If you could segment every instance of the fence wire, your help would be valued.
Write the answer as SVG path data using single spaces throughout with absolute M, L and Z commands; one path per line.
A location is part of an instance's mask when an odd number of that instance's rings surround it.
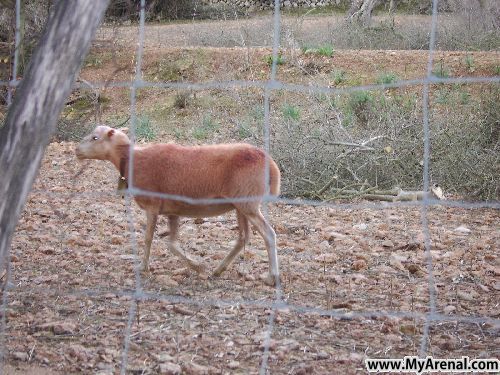
M 389 84 L 376 84 L 342 88 L 314 85 L 291 84 L 276 80 L 281 25 L 280 0 L 274 0 L 272 61 L 270 77 L 265 81 L 215 81 L 203 83 L 177 82 L 149 82 L 143 80 L 142 65 L 144 46 L 146 0 L 141 0 L 140 7 L 139 29 L 134 80 L 130 82 L 91 82 L 93 88 L 130 88 L 130 136 L 132 141 L 130 146 L 129 181 L 125 204 L 131 245 L 134 257 L 135 290 L 117 289 L 92 289 L 68 291 L 65 295 L 81 297 L 98 297 L 109 293 L 130 297 L 127 325 L 124 329 L 120 373 L 125 374 L 127 370 L 132 327 L 136 316 L 139 302 L 150 300 L 184 304 L 203 307 L 220 307 L 249 306 L 270 310 L 259 368 L 259 374 L 266 374 L 269 370 L 270 343 L 276 326 L 276 314 L 281 310 L 292 311 L 298 314 L 312 314 L 341 319 L 370 319 L 378 317 L 396 317 L 424 320 L 424 327 L 418 355 L 425 358 L 428 349 L 430 326 L 435 322 L 489 323 L 499 325 L 500 319 L 483 316 L 468 316 L 457 314 L 442 314 L 436 311 L 436 294 L 431 251 L 431 238 L 428 214 L 429 208 L 436 206 L 470 209 L 479 208 L 500 209 L 500 201 L 469 202 L 457 200 L 453 201 L 432 199 L 427 193 L 421 201 L 341 203 L 325 202 L 307 199 L 294 199 L 270 196 L 269 191 L 269 157 L 266 157 L 266 192 L 264 196 L 227 199 L 195 199 L 184 196 L 142 190 L 133 186 L 133 151 L 137 122 L 136 100 L 137 90 L 143 88 L 181 89 L 198 90 L 217 89 L 258 88 L 264 90 L 264 149 L 269 152 L 271 135 L 270 114 L 270 97 L 274 91 L 281 90 L 288 92 L 337 94 L 413 86 L 423 86 L 422 99 L 424 156 L 423 161 L 423 192 L 429 192 L 430 135 L 429 116 L 429 98 L 430 84 L 448 84 L 500 83 L 500 77 L 469 77 L 443 78 L 432 75 L 438 17 L 438 0 L 432 0 L 432 16 L 426 77 L 417 79 L 404 80 Z M 428 312 L 367 310 L 346 312 L 291 304 L 284 299 L 281 284 L 277 279 L 274 298 L 270 300 L 229 299 L 215 298 L 194 298 L 170 294 L 154 293 L 143 290 L 140 269 L 138 242 L 135 235 L 132 199 L 137 195 L 175 200 L 191 204 L 207 204 L 263 201 L 263 215 L 268 216 L 267 204 L 272 203 L 290 205 L 317 206 L 341 209 L 385 209 L 395 207 L 420 207 L 420 221 L 424 237 L 425 259 L 427 266 L 429 299 Z M 6 360 L 6 316 L 9 292 L 14 292 L 21 287 L 11 285 L 10 255 L 6 256 L 5 286 L 2 302 L 1 339 L 1 353 L 2 367 Z M 0 81 L 0 86 L 6 86 L 8 90 L 7 105 L 11 103 L 13 90 L 20 84 L 17 78 L 20 37 L 20 0 L 16 0 L 15 51 L 11 81 Z M 32 193 L 65 198 L 77 195 L 88 198 L 95 197 L 108 197 L 115 192 L 97 192 L 62 193 L 48 190 L 33 190 Z M 88 84 L 75 83 L 75 88 L 88 88 Z M 36 293 L 45 294 L 50 293 L 44 288 L 40 288 Z

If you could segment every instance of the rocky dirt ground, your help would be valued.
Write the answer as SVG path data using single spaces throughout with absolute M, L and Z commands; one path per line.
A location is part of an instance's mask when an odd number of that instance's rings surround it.
M 115 194 L 117 174 L 111 165 L 96 161 L 85 163 L 82 174 L 71 143 L 52 143 L 49 147 L 38 178 L 17 229 L 11 255 L 11 288 L 8 294 L 6 339 L 9 363 L 22 366 L 28 363 L 64 373 L 114 373 L 119 371 L 132 298 L 137 282 L 134 271 L 135 245 L 142 252 L 145 217 L 134 204 L 129 210 L 125 200 Z M 270 344 L 269 366 L 272 373 L 330 373 L 334 370 L 354 374 L 363 369 L 363 358 L 395 358 L 418 353 L 424 322 L 418 314 L 428 312 L 429 290 L 420 211 L 412 206 L 374 209 L 270 205 L 269 214 L 277 232 L 284 298 L 288 306 L 278 309 Z M 274 289 L 263 284 L 259 276 L 268 270 L 265 247 L 255 234 L 243 254 L 221 278 L 207 279 L 191 272 L 166 250 L 165 239 L 157 236 L 153 244 L 151 273 L 140 275 L 141 297 L 131 328 L 127 367 L 129 373 L 257 373 L 262 359 L 264 339 L 275 296 Z M 428 211 L 437 311 L 451 319 L 431 323 L 428 352 L 436 357 L 498 357 L 500 353 L 500 325 L 496 322 L 458 322 L 455 315 L 497 319 L 500 290 L 498 210 L 433 207 Z M 227 252 L 236 236 L 236 219 L 230 215 L 198 221 L 183 219 L 180 234 L 184 251 L 214 269 Z M 157 232 L 165 232 L 166 223 L 161 221 Z M 323 310 L 333 310 L 338 314 L 332 317 Z M 350 315 L 357 312 L 367 312 L 362 316 Z
M 12 245 L 10 287 L 7 295 L 5 344 L 7 349 L 5 373 L 118 373 L 125 354 L 128 374 L 258 373 L 263 357 L 265 339 L 275 299 L 275 289 L 264 284 L 259 277 L 269 269 L 263 241 L 254 233 L 249 246 L 221 278 L 202 277 L 185 268 L 166 248 L 166 238 L 156 236 L 152 249 L 151 273 L 136 275 L 134 265 L 142 253 L 145 217 L 134 203 L 130 205 L 115 192 L 118 173 L 108 163 L 93 161 L 81 165 L 73 155 L 74 143 L 54 142 L 49 145 L 38 178 L 21 217 Z M 271 373 L 320 374 L 364 372 L 364 358 L 397 358 L 418 354 L 424 329 L 423 314 L 429 311 L 429 276 L 425 254 L 421 210 L 417 207 L 363 207 L 362 202 L 352 207 L 271 204 L 268 212 L 277 233 L 284 305 L 276 313 L 271 337 L 268 364 Z M 436 357 L 457 358 L 466 355 L 472 358 L 500 357 L 500 332 L 498 303 L 500 295 L 499 210 L 432 207 L 428 211 L 436 311 L 449 319 L 431 322 L 427 353 Z M 190 25 L 168 29 L 169 33 L 148 27 L 145 61 L 146 79 L 162 81 L 154 71 L 164 59 L 173 61 L 182 80 L 199 82 L 217 79 L 266 79 L 270 71 L 266 61 L 269 49 L 171 50 L 157 48 L 192 45 L 202 33 L 198 28 L 194 37 L 182 40 Z M 421 77 L 425 72 L 427 51 L 344 51 L 334 55 L 335 66 L 357 75 L 355 84 L 374 83 L 378 71 L 393 71 L 402 79 Z M 230 249 L 237 235 L 234 215 L 201 220 L 183 219 L 180 234 L 183 250 L 213 270 Z M 123 43 L 129 50 L 115 53 L 97 45 L 82 74 L 84 80 L 129 80 L 133 74 L 134 57 L 127 30 L 122 29 Z M 280 66 L 278 77 L 291 83 L 327 83 L 333 66 L 329 57 L 294 56 L 290 50 L 285 66 Z M 474 52 L 475 72 L 467 71 L 462 52 L 442 53 L 438 56 L 456 75 L 491 75 L 498 63 L 498 53 Z M 103 92 L 111 104 L 104 109 L 104 118 L 124 116 L 130 111 L 128 89 L 108 89 Z M 144 90 L 138 98 L 138 108 L 153 107 L 159 92 Z M 169 112 L 174 122 L 186 122 L 186 109 Z M 141 301 L 136 305 L 132 297 L 139 284 Z M 175 139 L 170 132 L 158 133 L 161 140 Z M 160 220 L 158 235 L 166 232 L 166 220 Z M 488 321 L 460 321 L 458 317 L 484 318 Z M 209 62 L 201 68 L 194 63 L 200 57 Z M 234 40 L 242 28 L 228 29 Z M 107 28 L 99 36 L 106 39 L 113 30 Z M 136 309 L 128 332 L 131 307 Z M 261 105 L 252 92 L 247 99 Z M 246 100 L 237 97 L 238 108 Z M 223 133 L 224 140 L 231 139 L 231 134 Z M 7 274 L 0 279 L 4 288 Z

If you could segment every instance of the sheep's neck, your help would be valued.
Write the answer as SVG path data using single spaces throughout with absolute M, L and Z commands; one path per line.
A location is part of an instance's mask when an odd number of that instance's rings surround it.
M 125 178 L 127 177 L 130 147 L 129 145 L 122 145 L 117 147 L 110 159 L 120 173 L 121 177 Z

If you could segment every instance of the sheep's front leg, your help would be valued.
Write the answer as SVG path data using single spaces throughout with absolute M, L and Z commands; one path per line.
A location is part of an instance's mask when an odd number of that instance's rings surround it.
M 147 216 L 147 223 L 145 237 L 145 250 L 144 257 L 142 265 L 142 271 L 149 271 L 149 263 L 150 251 L 153 238 L 157 222 L 158 215 L 150 212 L 146 212 Z
M 168 216 L 169 222 L 169 230 L 170 228 L 168 247 L 171 252 L 177 256 L 184 260 L 189 267 L 199 273 L 203 273 L 205 269 L 203 265 L 197 263 L 183 254 L 179 248 L 177 242 L 177 238 L 179 226 L 179 216 L 170 215 Z
M 232 250 L 224 259 L 214 272 L 213 275 L 217 277 L 221 275 L 232 262 L 248 242 L 250 233 L 249 224 L 247 218 L 237 210 L 237 218 L 238 222 L 239 236 L 237 242 Z

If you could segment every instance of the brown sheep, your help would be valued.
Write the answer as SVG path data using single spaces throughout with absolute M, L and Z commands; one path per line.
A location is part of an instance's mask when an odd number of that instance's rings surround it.
M 134 146 L 133 159 L 133 188 L 154 192 L 181 196 L 194 199 L 241 198 L 249 197 L 248 201 L 241 201 L 206 204 L 193 204 L 175 200 L 135 194 L 135 201 L 147 214 L 147 224 L 145 238 L 145 251 L 142 267 L 146 272 L 149 268 L 149 255 L 158 215 L 168 215 L 170 230 L 168 248 L 173 253 L 184 260 L 190 268 L 202 273 L 204 267 L 187 257 L 180 251 L 177 241 L 180 216 L 191 217 L 205 217 L 219 215 L 232 210 L 236 210 L 239 234 L 236 245 L 212 274 L 217 277 L 224 271 L 248 242 L 250 233 L 249 223 L 253 224 L 264 240 L 268 254 L 270 271 L 265 283 L 274 284 L 279 278 L 275 232 L 260 211 L 260 206 L 265 190 L 265 164 L 269 162 L 269 189 L 271 195 L 278 196 L 280 189 L 280 172 L 275 162 L 260 149 L 248 144 L 226 144 L 195 146 L 185 146 L 170 143 L 166 144 L 154 144 L 143 147 Z M 79 159 L 94 159 L 111 161 L 120 173 L 122 181 L 128 182 L 130 140 L 125 132 L 105 126 L 97 126 L 93 132 L 82 140 L 76 149 L 76 154 Z

